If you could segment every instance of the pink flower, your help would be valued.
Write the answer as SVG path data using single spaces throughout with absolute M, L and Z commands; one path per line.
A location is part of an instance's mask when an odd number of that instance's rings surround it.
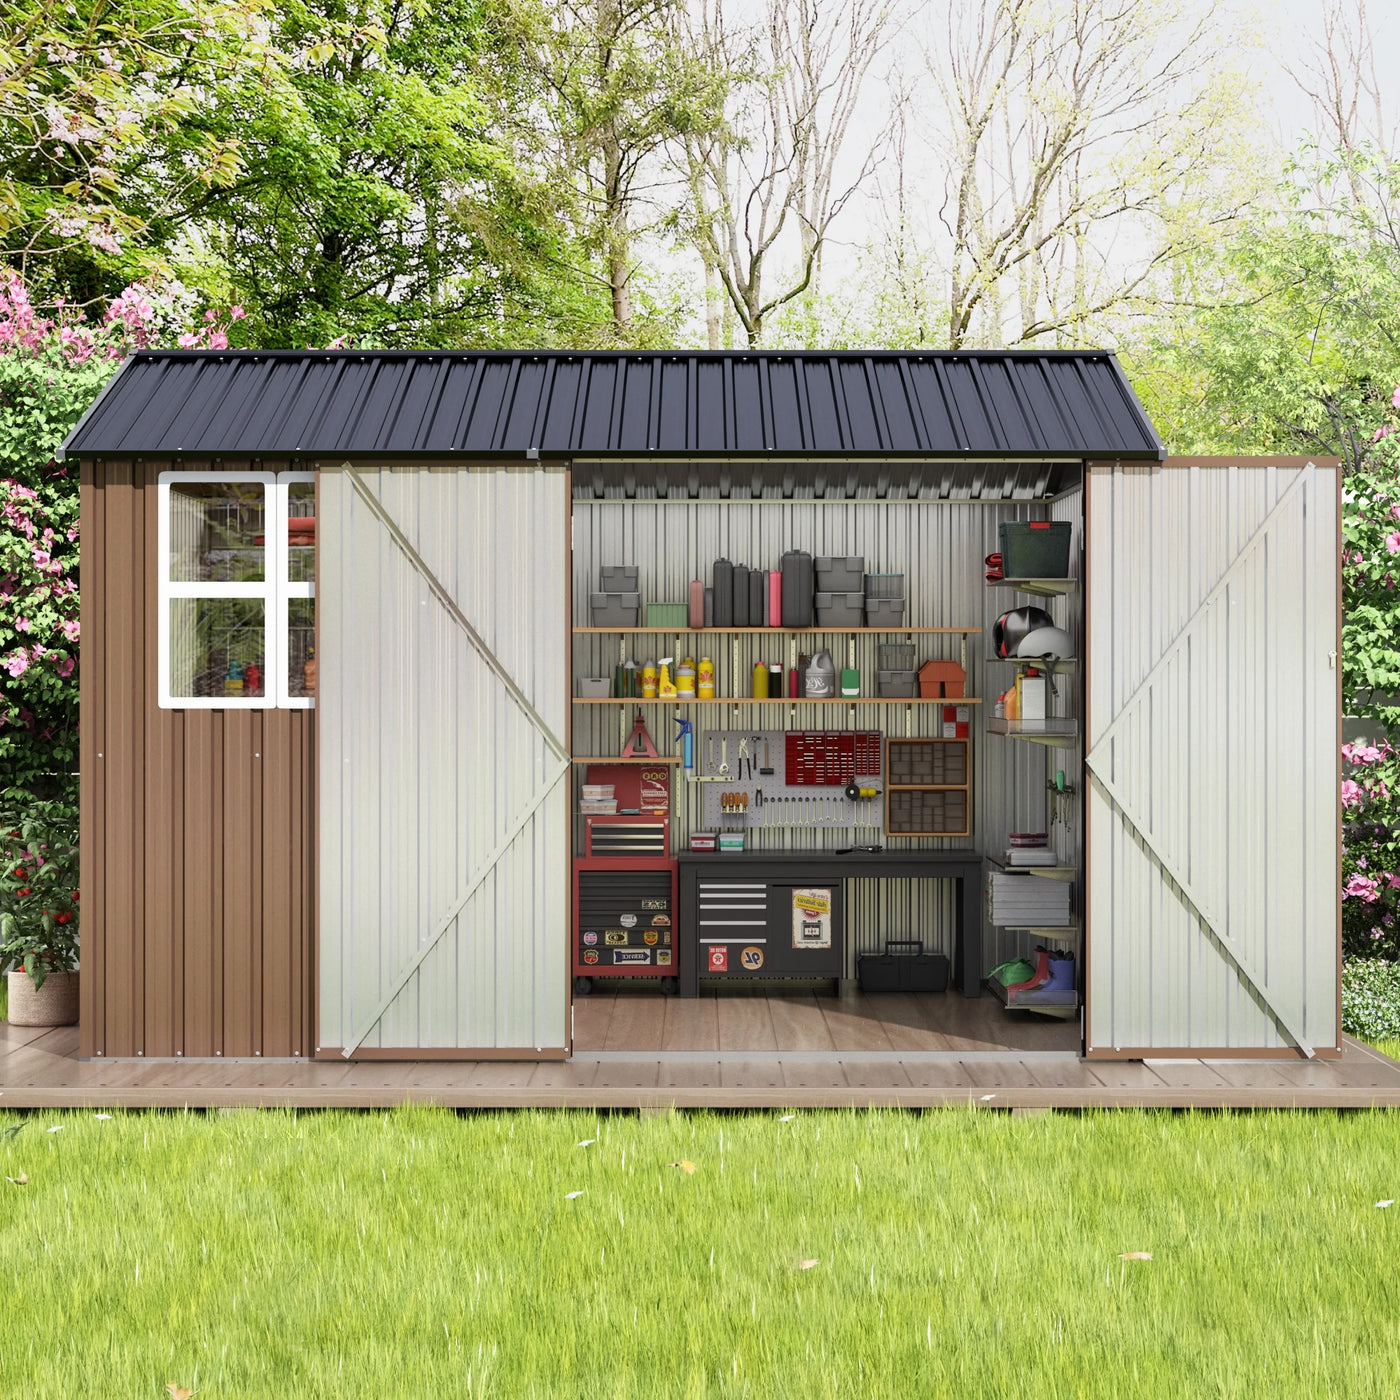
M 1388 425 L 1382 425 L 1375 430 L 1372 441 L 1377 442 L 1390 435 L 1391 430 Z
M 26 616 L 17 616 L 14 621 L 15 630 L 19 632 L 27 632 L 31 630 L 31 622 Z
M 1391 555 L 1400 554 L 1400 532 L 1394 532 L 1386 536 L 1385 541 L 1386 548 Z
M 79 640 L 80 632 L 80 624 L 79 620 L 69 619 L 62 622 L 62 630 L 67 641 L 71 643 L 75 643 Z
M 1359 874 L 1353 874 L 1343 889 L 1343 897 L 1358 898 L 1366 902 L 1375 902 L 1379 897 L 1376 881 Z
M 1400 409 L 1400 386 L 1397 386 L 1392 396 L 1392 404 L 1398 409 Z
M 1387 877 L 1387 886 L 1391 889 L 1400 889 L 1400 875 L 1392 874 Z
M 1343 781 L 1341 787 L 1341 800 L 1344 807 L 1353 807 L 1360 806 L 1363 800 L 1363 795 L 1360 786 L 1354 781 L 1349 779 Z
M 236 305 L 230 308 L 230 319 L 234 321 L 242 319 L 246 316 L 246 312 L 242 306 Z
M 66 679 L 72 675 L 76 664 L 74 658 L 70 657 L 65 657 L 57 662 L 56 667 L 59 676 Z
M 24 674 L 30 664 L 28 654 L 22 647 L 9 656 L 3 664 L 12 678 L 18 678 Z

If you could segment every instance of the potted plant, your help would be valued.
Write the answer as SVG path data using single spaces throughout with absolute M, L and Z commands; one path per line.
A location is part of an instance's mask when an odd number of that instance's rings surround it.
M 74 1024 L 78 1019 L 78 873 L 77 814 L 73 805 L 57 800 L 44 800 L 13 789 L 5 794 L 4 835 L 0 850 L 0 969 L 8 969 L 9 1020 L 16 1025 L 51 1026 Z

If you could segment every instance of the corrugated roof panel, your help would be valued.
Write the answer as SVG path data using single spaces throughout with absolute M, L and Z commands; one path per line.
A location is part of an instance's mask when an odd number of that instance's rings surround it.
M 534 447 L 553 455 L 732 455 L 1160 458 L 1164 450 L 1115 359 L 1103 352 L 730 352 L 658 353 L 272 352 L 142 352 L 132 357 L 64 444 L 75 455 L 137 455 L 186 452 L 221 456 L 336 453 L 519 455 Z

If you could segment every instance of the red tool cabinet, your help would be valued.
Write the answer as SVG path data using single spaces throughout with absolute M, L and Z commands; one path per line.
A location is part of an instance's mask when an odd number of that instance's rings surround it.
M 586 857 L 575 859 L 573 866 L 573 975 L 578 978 L 611 977 L 653 977 L 675 980 L 679 971 L 676 919 L 677 901 L 677 860 L 663 857 Z M 675 981 L 664 983 L 665 990 L 675 990 Z

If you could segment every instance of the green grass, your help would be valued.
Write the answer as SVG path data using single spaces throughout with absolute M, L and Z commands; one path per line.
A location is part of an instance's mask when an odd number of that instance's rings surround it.
M 1375 1207 L 1400 1193 L 1400 1115 L 1114 1113 L 1017 1118 L 989 1112 L 752 1114 L 598 1118 L 577 1112 L 466 1116 L 420 1109 L 368 1114 L 38 1114 L 0 1148 L 0 1176 L 29 1175 L 25 1187 L 0 1182 L 0 1284 L 6 1335 L 0 1350 L 0 1395 L 159 1397 L 172 1381 L 211 1397 L 494 1396 L 624 1397 L 1227 1396 L 1391 1394 L 1400 1346 L 1400 1210 Z
M 1384 1054 L 1394 1059 L 1400 1060 L 1400 1040 L 1381 1040 L 1372 1043 L 1374 1048 Z
M 8 1000 L 8 981 L 6 975 L 0 974 L 0 1022 L 7 1020 Z

